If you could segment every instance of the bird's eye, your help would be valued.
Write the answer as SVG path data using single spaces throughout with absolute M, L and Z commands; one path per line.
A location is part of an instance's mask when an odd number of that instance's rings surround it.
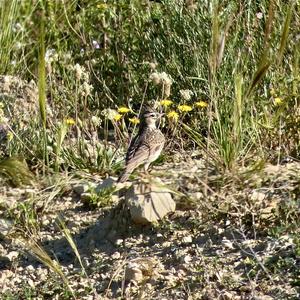
M 155 117 L 156 117 L 156 113 L 149 113 L 148 112 L 147 117 L 152 117 L 150 118 Z

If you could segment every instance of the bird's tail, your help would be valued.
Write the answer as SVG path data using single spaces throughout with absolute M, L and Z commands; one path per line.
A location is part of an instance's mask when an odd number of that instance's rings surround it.
M 123 172 L 119 177 L 117 182 L 126 182 L 128 179 L 130 175 L 137 166 L 135 163 L 131 163 L 126 166 L 124 171 Z

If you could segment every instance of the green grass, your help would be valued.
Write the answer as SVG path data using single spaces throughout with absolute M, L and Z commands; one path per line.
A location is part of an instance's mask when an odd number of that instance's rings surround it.
M 257 156 L 280 158 L 286 155 L 298 156 L 300 144 L 296 141 L 286 147 L 285 142 L 291 138 L 278 135 L 279 127 L 283 127 L 284 132 L 289 131 L 291 124 L 299 121 L 296 112 L 298 103 L 299 51 L 296 28 L 299 21 L 299 8 L 294 1 L 280 5 L 272 1 L 262 1 L 258 4 L 247 2 L 205 2 L 194 11 L 176 1 L 169 0 L 150 4 L 146 1 L 108 1 L 104 7 L 97 3 L 77 4 L 73 1 L 52 3 L 48 1 L 36 2 L 25 1 L 17 7 L 15 3 L 3 4 L 23 30 L 18 36 L 24 45 L 23 57 L 18 61 L 23 64 L 22 78 L 38 80 L 40 117 L 42 124 L 34 155 L 58 171 L 58 161 L 64 169 L 64 154 L 66 150 L 59 139 L 56 147 L 51 152 L 51 141 L 56 139 L 57 124 L 68 117 L 74 118 L 77 126 L 72 135 L 90 137 L 95 130 L 103 131 L 103 137 L 107 139 L 107 131 L 115 126 L 100 113 L 109 107 L 114 109 L 121 105 L 130 106 L 136 113 L 145 94 L 146 101 L 163 97 L 159 87 L 147 82 L 151 72 L 149 63 L 157 63 L 157 71 L 169 74 L 173 80 L 170 97 L 174 103 L 172 109 L 183 102 L 191 106 L 200 98 L 210 104 L 199 116 L 196 107 L 192 112 L 180 116 L 185 124 L 202 134 L 200 143 L 206 143 L 206 151 L 214 151 L 219 157 L 220 167 L 231 168 L 240 161 L 246 159 L 253 148 L 258 149 Z M 0 35 L 4 43 L 13 45 L 12 23 L 3 14 L 2 25 L 6 30 Z M 179 89 L 191 89 L 195 95 L 188 102 L 180 97 Z M 101 119 L 100 125 L 96 128 L 90 123 L 93 116 Z M 284 104 L 279 107 L 273 104 L 275 97 L 282 97 Z M 118 121 L 116 130 L 124 131 L 128 121 L 124 123 Z M 16 149 L 32 156 L 24 147 L 11 143 Z M 69 158 L 82 148 L 79 139 L 74 154 L 68 153 Z M 181 137 L 182 126 L 177 126 L 175 136 Z M 105 170 L 108 166 L 96 164 L 91 167 Z M 164 127 L 168 130 L 174 125 L 166 120 Z M 37 136 L 29 133 L 27 145 Z M 52 110 L 53 116 L 47 120 L 47 110 Z M 76 159 L 76 167 L 87 164 Z M 272 87 L 276 87 L 274 96 L 269 93 Z M 271 129 L 264 126 L 266 122 L 272 123 Z M 30 21 L 37 28 L 33 31 Z M 275 143 L 280 152 L 273 148 Z M 118 18 L 125 20 L 118 23 Z M 262 139 L 267 134 L 270 138 Z

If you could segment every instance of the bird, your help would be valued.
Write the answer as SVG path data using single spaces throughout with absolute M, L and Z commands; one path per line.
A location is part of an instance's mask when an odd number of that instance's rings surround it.
M 131 142 L 128 149 L 125 160 L 125 168 L 122 174 L 118 177 L 118 182 L 122 183 L 127 181 L 131 173 L 138 167 L 142 165 L 144 166 L 144 171 L 147 172 L 149 165 L 157 159 L 162 151 L 165 143 L 165 137 L 161 131 L 156 125 L 157 120 L 161 117 L 161 114 L 154 110 L 152 107 L 146 106 L 143 111 L 141 115 L 141 120 L 138 132 Z

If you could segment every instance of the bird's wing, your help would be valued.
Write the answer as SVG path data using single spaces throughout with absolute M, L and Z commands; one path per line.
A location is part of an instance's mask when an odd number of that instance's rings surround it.
M 135 151 L 133 156 L 128 159 L 126 163 L 126 169 L 130 169 L 132 170 L 136 168 L 140 165 L 146 162 L 150 155 L 150 147 L 146 144 L 141 144 Z
M 134 156 L 137 151 L 143 144 L 145 140 L 146 138 L 147 140 L 147 132 L 142 132 L 141 134 L 137 134 L 133 139 L 130 144 L 127 151 L 126 158 L 126 164 Z
M 150 144 L 145 141 L 145 136 L 141 135 L 134 138 L 131 143 L 127 152 L 126 159 L 126 168 L 130 169 L 134 169 L 135 168 L 146 161 L 149 157 L 151 153 L 151 149 L 149 145 Z

